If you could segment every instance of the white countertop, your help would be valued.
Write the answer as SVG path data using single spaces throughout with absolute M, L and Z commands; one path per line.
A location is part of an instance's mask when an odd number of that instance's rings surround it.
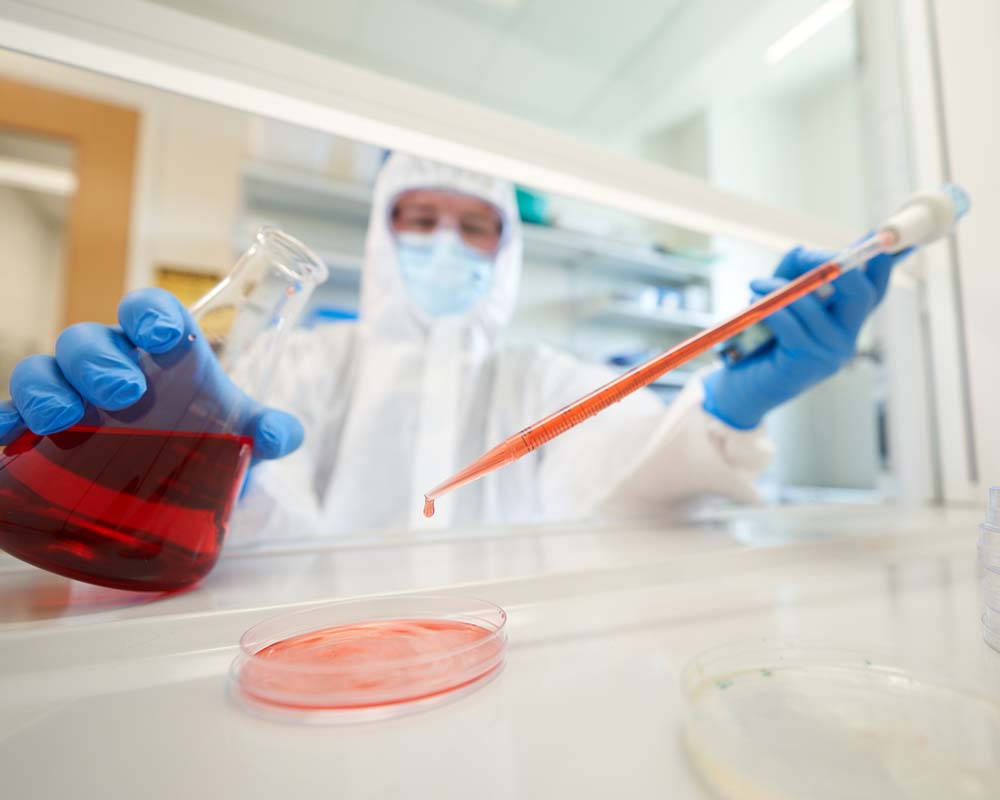
M 403 797 L 409 798 L 706 797 L 679 748 L 680 668 L 702 650 L 741 640 L 801 641 L 893 652 L 909 666 L 1000 696 L 1000 657 L 981 638 L 975 511 L 871 508 L 759 510 L 721 515 L 684 526 L 477 532 L 441 537 L 403 537 L 258 552 L 230 552 L 200 588 L 170 597 L 145 597 L 73 583 L 7 560 L 0 563 L 0 767 L 9 798 L 142 798 Z M 262 618 L 295 605 L 369 594 L 446 588 L 496 601 L 509 611 L 509 665 L 493 683 L 448 705 L 391 721 L 349 726 L 313 727 L 259 720 L 243 712 L 226 695 L 227 670 L 241 632 Z

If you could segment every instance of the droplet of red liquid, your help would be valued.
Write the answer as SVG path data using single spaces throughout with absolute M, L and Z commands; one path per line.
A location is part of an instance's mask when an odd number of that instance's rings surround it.
M 425 496 L 425 500 L 423 509 L 423 513 L 425 517 L 429 518 L 434 516 L 435 512 L 435 503 L 434 499 L 429 498 Z

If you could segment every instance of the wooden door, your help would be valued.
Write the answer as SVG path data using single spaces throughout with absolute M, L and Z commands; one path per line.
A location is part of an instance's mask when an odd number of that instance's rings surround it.
M 66 276 L 62 310 L 63 326 L 80 321 L 115 322 L 117 303 L 125 289 L 127 268 L 139 116 L 135 110 L 58 91 L 0 78 L 0 127 L 67 140 L 74 146 L 77 189 L 71 201 L 65 248 Z

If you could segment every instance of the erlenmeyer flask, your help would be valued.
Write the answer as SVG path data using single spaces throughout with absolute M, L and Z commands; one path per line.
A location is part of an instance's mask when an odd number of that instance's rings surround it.
M 147 379 L 147 391 L 137 404 L 121 412 L 106 412 L 90 406 L 79 424 L 63 432 L 44 436 L 26 432 L 0 453 L 0 547 L 24 561 L 71 578 L 122 589 L 156 591 L 179 589 L 197 582 L 215 565 L 251 455 L 253 424 L 287 331 L 294 325 L 313 289 L 327 277 L 326 266 L 301 243 L 274 228 L 262 228 L 230 274 L 190 309 L 189 329 L 176 347 L 161 356 L 137 351 L 138 362 Z

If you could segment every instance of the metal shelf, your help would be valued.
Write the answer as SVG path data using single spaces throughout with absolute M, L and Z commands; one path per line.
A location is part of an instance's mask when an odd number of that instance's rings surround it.
M 543 261 L 572 268 L 593 270 L 628 278 L 680 285 L 695 282 L 709 282 L 711 258 L 661 253 L 639 244 L 617 241 L 582 232 L 532 224 L 523 224 L 525 259 Z M 246 164 L 243 171 L 245 207 L 253 211 L 303 217 L 313 222 L 330 218 L 363 226 L 367 224 L 371 206 L 371 187 L 262 162 L 252 161 Z
M 639 244 L 621 242 L 576 231 L 524 223 L 525 257 L 585 269 L 590 269 L 627 277 L 679 284 L 709 281 L 711 277 L 708 268 L 712 259 L 676 254 L 660 253 Z
M 316 218 L 333 218 L 367 225 L 371 206 L 371 187 L 326 176 L 257 161 L 249 161 L 242 170 L 245 208 Z
M 590 321 L 625 323 L 632 325 L 687 334 L 699 331 L 715 323 L 716 318 L 710 314 L 686 310 L 654 311 L 647 310 L 628 303 L 612 301 L 599 301 L 584 313 L 584 317 Z

